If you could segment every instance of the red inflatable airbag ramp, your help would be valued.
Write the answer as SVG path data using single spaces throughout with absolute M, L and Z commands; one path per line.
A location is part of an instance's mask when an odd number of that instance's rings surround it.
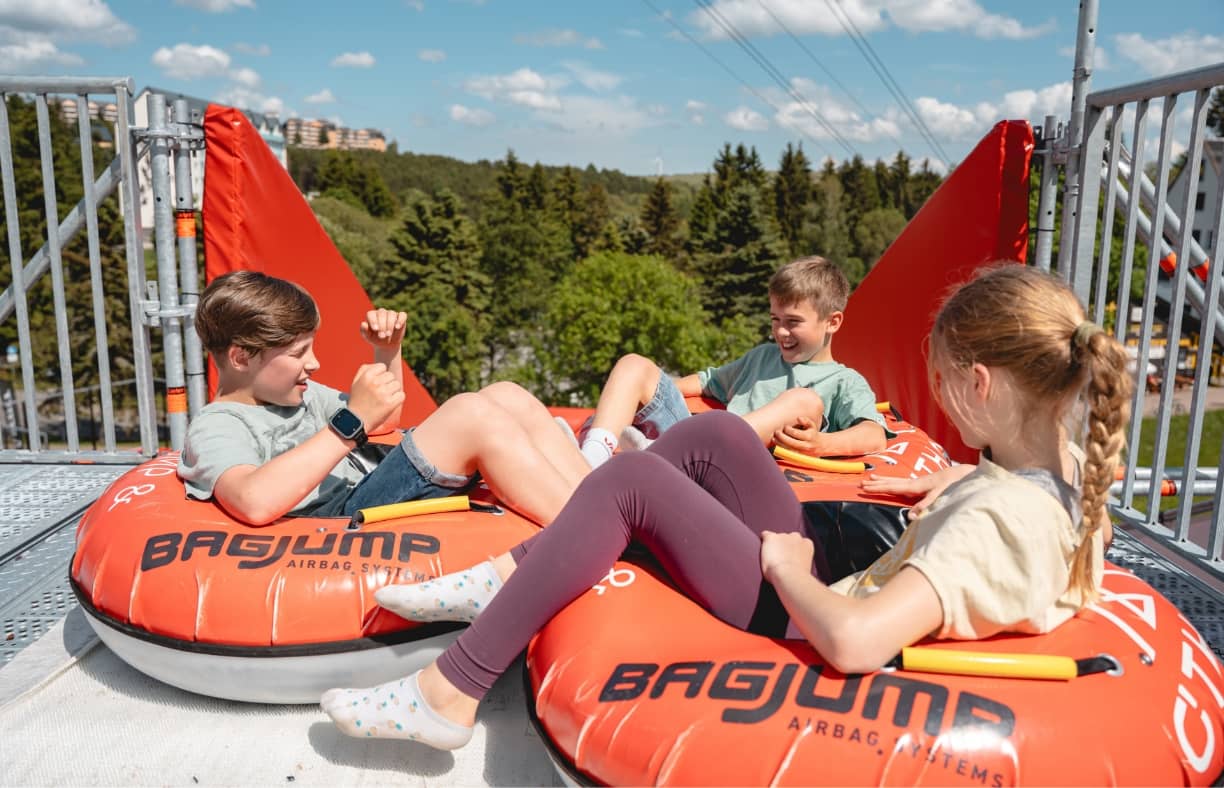
M 319 305 L 322 321 L 314 348 L 322 364 L 314 378 L 334 388 L 347 392 L 359 366 L 373 359 L 368 347 L 360 337 L 358 325 L 373 303 L 318 221 L 290 176 L 241 110 L 210 104 L 205 116 L 206 160 L 203 218 L 207 281 L 234 270 L 255 270 L 299 283 L 309 291 Z M 401 411 L 400 426 L 415 426 L 436 408 L 436 403 L 405 364 L 404 375 L 406 399 Z
M 983 641 L 923 641 L 924 653 L 968 650 L 987 660 L 1009 655 L 1087 658 L 1108 654 L 1116 668 L 1067 680 L 958 675 L 901 669 L 849 676 L 828 666 L 807 643 L 754 636 L 718 620 L 674 588 L 655 567 L 635 560 L 618 562 L 602 580 L 555 616 L 529 644 L 526 667 L 529 708 L 555 762 L 574 782 L 605 785 L 874 785 L 1001 786 L 1024 785 L 1207 785 L 1218 779 L 1224 762 L 1220 663 L 1202 638 L 1169 601 L 1135 575 L 1107 564 L 1101 600 L 1047 634 L 999 635 Z
M 930 395 L 925 363 L 924 341 L 946 291 L 970 278 L 976 269 L 996 260 L 1024 261 L 1027 249 L 1028 225 L 1028 173 L 1034 135 L 1026 121 L 1002 121 L 996 125 L 927 201 L 851 295 L 847 310 L 847 320 L 836 336 L 836 358 L 861 372 L 872 386 L 878 399 L 906 403 L 905 418 L 920 425 L 958 461 L 975 462 L 978 453 L 966 447 Z

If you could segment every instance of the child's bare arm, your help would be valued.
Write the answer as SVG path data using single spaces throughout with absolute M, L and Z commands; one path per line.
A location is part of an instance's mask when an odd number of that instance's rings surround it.
M 774 433 L 773 439 L 776 444 L 787 448 L 816 456 L 854 456 L 878 452 L 887 447 L 887 441 L 883 427 L 872 421 L 862 421 L 845 430 L 833 432 L 821 432 L 818 424 L 802 418 L 795 423 L 785 426 Z
M 827 662 L 844 673 L 860 673 L 878 670 L 902 648 L 939 629 L 943 619 L 942 605 L 933 585 L 915 568 L 905 567 L 877 593 L 865 598 L 848 597 L 833 591 L 811 574 L 813 543 L 795 533 L 778 534 L 766 531 L 762 533 L 761 560 L 762 575 L 775 587 L 780 600 L 799 629 Z
M 251 525 L 260 526 L 272 523 L 288 512 L 323 480 L 352 447 L 350 442 L 345 441 L 330 429 L 325 429 L 303 443 L 261 465 L 240 465 L 229 468 L 218 478 L 213 490 L 214 499 L 232 516 Z
M 217 480 L 213 492 L 215 500 L 233 516 L 253 525 L 267 525 L 288 512 L 320 483 L 354 445 L 325 426 L 321 431 L 301 444 L 261 465 L 241 465 L 228 468 Z M 397 413 L 405 397 L 400 380 L 381 363 L 363 365 L 356 374 L 349 397 L 348 408 L 367 425 L 382 424 Z
M 383 364 L 392 374 L 402 390 L 403 386 L 403 365 L 401 361 L 402 345 L 406 324 L 406 313 L 382 308 L 377 308 L 369 311 L 360 326 L 361 336 L 374 348 L 374 362 Z M 367 431 L 371 433 L 385 432 L 395 427 L 399 420 L 399 410 L 393 410 L 382 423 L 371 425 Z

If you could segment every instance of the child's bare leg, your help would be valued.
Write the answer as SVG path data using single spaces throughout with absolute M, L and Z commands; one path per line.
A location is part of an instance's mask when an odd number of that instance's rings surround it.
M 534 521 L 545 524 L 552 521 L 573 492 L 575 484 L 561 474 L 536 446 L 510 413 L 490 399 L 475 393 L 463 393 L 450 398 L 413 431 L 413 438 L 419 450 L 440 470 L 448 473 L 468 475 L 479 469 L 492 490 L 509 506 Z
M 651 400 L 658 385 L 661 372 L 658 366 L 650 360 L 637 354 L 629 354 L 619 359 L 610 374 L 601 393 L 595 412 L 592 427 L 605 429 L 617 435 L 625 427 L 631 424 L 634 416 L 640 408 Z
M 743 416 L 766 446 L 772 442 L 774 433 L 788 426 L 794 425 L 801 419 L 809 419 L 812 425 L 819 429 L 824 415 L 824 404 L 820 395 L 810 389 L 802 388 L 788 389 L 766 405 Z
M 543 404 L 531 394 L 520 386 L 511 382 L 497 382 L 486 387 L 478 393 L 489 399 L 509 413 L 526 432 L 535 446 L 570 484 L 575 487 L 590 471 L 590 467 L 584 459 L 573 441 L 566 436 Z
M 582 454 L 593 469 L 609 459 L 617 447 L 621 431 L 632 423 L 634 416 L 640 408 L 651 400 L 659 383 L 661 372 L 656 364 L 645 357 L 635 354 L 629 354 L 619 359 L 610 374 L 601 393 L 592 422 L 581 447 Z

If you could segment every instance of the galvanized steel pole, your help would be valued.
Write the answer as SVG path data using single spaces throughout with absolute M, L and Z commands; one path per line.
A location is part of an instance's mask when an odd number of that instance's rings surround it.
M 196 234 L 193 190 L 192 185 L 192 153 L 186 139 L 180 139 L 175 155 L 175 222 L 179 263 L 181 271 L 182 304 L 188 311 L 184 332 L 185 366 L 189 418 L 193 418 L 207 400 L 203 350 L 194 325 L 194 307 L 199 298 L 199 277 L 196 256 Z M 190 124 L 190 113 L 186 99 L 179 98 L 174 103 L 174 120 L 177 128 L 186 129 Z
M 163 335 L 166 390 L 166 409 L 171 449 L 181 449 L 185 439 L 187 423 L 186 393 L 183 359 L 182 312 L 178 297 L 178 278 L 174 250 L 174 223 L 171 207 L 171 193 L 169 165 L 170 131 L 167 122 L 165 96 L 151 92 L 148 97 L 148 110 L 154 216 L 154 235 L 158 277 L 158 301 L 156 313 Z
M 1086 99 L 1090 87 L 1098 10 L 1098 0 L 1081 0 L 1080 6 L 1073 80 L 1071 113 L 1066 135 L 1068 146 L 1068 156 L 1065 169 L 1061 241 L 1059 245 L 1058 267 L 1060 276 L 1066 280 L 1070 277 L 1070 267 L 1078 233 L 1085 231 L 1077 224 L 1081 178 L 1081 150 Z M 1095 222 L 1087 230 L 1095 235 Z

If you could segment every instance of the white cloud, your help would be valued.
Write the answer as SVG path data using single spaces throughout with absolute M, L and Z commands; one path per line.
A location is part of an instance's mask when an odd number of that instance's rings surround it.
M 1121 34 L 1114 37 L 1116 51 L 1127 59 L 1132 61 L 1150 76 L 1155 76 L 1188 70 L 1224 60 L 1224 36 L 1186 32 L 1161 39 L 1146 39 L 1142 34 L 1134 33 Z
M 238 42 L 233 45 L 233 50 L 241 54 L 264 57 L 268 56 L 272 53 L 269 44 L 262 44 L 254 45 L 242 42 Z
M 833 97 L 828 88 L 804 78 L 791 79 L 790 88 L 803 100 L 797 100 L 791 93 L 769 88 L 765 94 L 778 109 L 774 117 L 775 122 L 780 126 L 819 140 L 833 139 L 834 135 L 829 128 L 845 139 L 861 142 L 869 142 L 885 138 L 897 138 L 900 132 L 894 112 L 873 118 L 863 116 L 855 109 Z
M 0 27 L 11 39 L 15 34 L 20 41 L 10 43 L 24 44 L 29 49 L 46 50 L 40 41 L 54 43 L 68 40 L 89 40 L 111 45 L 129 44 L 136 36 L 135 30 L 116 16 L 104 0 L 0 0 Z
M 176 5 L 191 7 L 212 13 L 220 13 L 232 11 L 236 8 L 255 8 L 255 0 L 175 0 Z
M 741 106 L 723 116 L 726 125 L 741 131 L 763 131 L 769 128 L 769 122 L 764 116 L 749 108 Z
M 987 12 L 974 0 L 888 0 L 882 9 L 891 21 L 904 30 L 916 32 L 963 31 L 985 39 L 1026 39 L 1036 37 L 1052 31 L 1056 26 L 1053 19 L 1035 27 L 1026 27 L 1016 19 Z
M 202 78 L 223 76 L 228 73 L 231 60 L 229 55 L 223 51 L 211 46 L 180 43 L 171 48 L 162 47 L 155 51 L 151 59 L 152 63 L 170 77 L 187 80 Z
M 521 68 L 507 75 L 492 75 L 475 77 L 466 81 L 463 88 L 468 92 L 491 100 L 503 101 L 534 109 L 558 110 L 562 106 L 557 92 L 568 83 L 568 79 L 564 77 L 542 75 L 529 68 Z
M 276 114 L 284 117 L 297 116 L 291 111 L 287 112 L 285 104 L 282 98 L 267 95 L 240 85 L 235 85 L 215 95 L 215 100 L 219 103 L 241 109 L 251 109 L 259 112 Z
M 446 60 L 446 54 L 443 50 L 437 49 L 423 49 L 418 52 L 418 57 L 421 61 L 433 63 L 438 63 Z
M 236 82 L 247 87 L 256 88 L 261 84 L 261 79 L 257 72 L 249 68 L 238 68 L 233 70 L 229 73 L 229 77 Z
M 421 0 L 405 0 L 405 5 L 419 12 L 423 12 L 425 8 L 425 3 Z
M 343 67 L 370 68 L 374 66 L 376 61 L 373 55 L 367 51 L 355 52 L 344 53 L 333 58 L 330 64 L 334 67 Z
M 451 119 L 463 124 L 478 127 L 489 126 L 495 119 L 493 114 L 485 110 L 477 108 L 470 108 L 459 104 L 455 104 L 450 107 L 449 112 Z
M 1016 19 L 987 12 L 974 0 L 837 0 L 837 6 L 861 32 L 866 33 L 882 29 L 890 23 L 909 32 L 963 31 L 982 38 L 1002 38 L 1019 39 L 1035 37 L 1054 29 L 1053 21 L 1034 27 L 1026 27 Z M 771 0 L 768 9 L 757 0 L 715 0 L 712 14 L 703 9 L 691 13 L 688 20 L 708 38 L 727 39 L 728 33 L 717 20 L 718 16 L 746 36 L 783 33 L 783 25 L 796 34 L 845 35 L 840 17 L 831 12 L 828 5 L 807 0 Z
M 649 111 L 641 107 L 631 97 L 623 96 L 610 98 L 587 96 L 563 96 L 558 110 L 536 113 L 537 119 L 568 132 L 614 136 L 629 134 L 657 123 Z
M 1046 114 L 1054 114 L 1064 118 L 1069 111 L 1072 86 L 1070 81 L 1051 85 L 1038 89 L 1025 89 L 1008 92 L 997 102 L 980 102 L 971 107 L 944 102 L 932 97 L 919 97 L 914 103 L 919 115 L 938 140 L 975 140 L 1001 119 L 1027 119 L 1035 126 L 1041 125 Z
M 618 31 L 621 35 L 632 38 L 640 38 L 644 37 L 644 33 L 640 30 L 632 28 L 620 28 Z
M 703 125 L 705 120 L 703 112 L 706 108 L 706 104 L 696 100 L 688 100 L 685 105 L 684 109 L 688 113 L 689 121 L 695 125 Z
M 330 89 L 324 88 L 318 92 L 307 96 L 304 100 L 306 103 L 316 105 L 334 103 L 336 98 Z
M 27 73 L 47 68 L 60 67 L 74 67 L 83 65 L 83 59 L 74 54 L 60 51 L 54 43 L 42 37 L 31 37 L 26 41 L 0 45 L 0 71 L 15 73 Z
M 978 135 L 983 123 L 974 111 L 930 97 L 920 97 L 913 102 L 918 114 L 937 139 L 970 139 Z
M 543 47 L 556 47 L 579 46 L 589 49 L 604 49 L 603 43 L 597 38 L 587 37 L 572 29 L 552 29 L 531 33 L 517 34 L 514 39 L 515 43 L 532 46 Z
M 578 82 L 590 90 L 600 92 L 611 90 L 617 87 L 622 82 L 622 77 L 616 74 L 595 70 L 580 62 L 565 62 L 564 67 L 570 71 Z

